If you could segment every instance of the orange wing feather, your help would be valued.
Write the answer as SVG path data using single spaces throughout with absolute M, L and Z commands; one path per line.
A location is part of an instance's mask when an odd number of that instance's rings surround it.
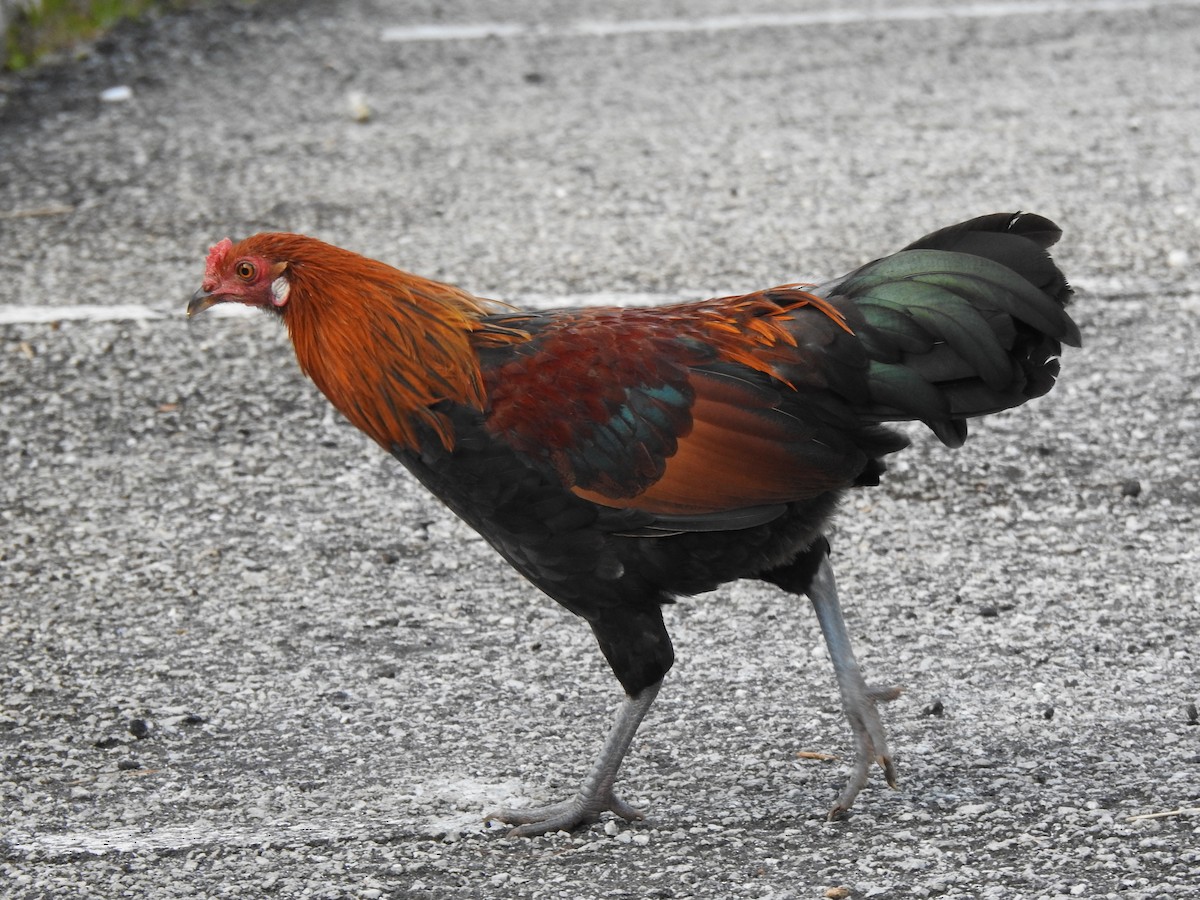
M 789 286 L 755 294 L 655 309 L 567 311 L 525 318 L 533 338 L 484 369 L 489 401 L 488 422 L 491 432 L 532 457 L 549 460 L 576 495 L 602 505 L 665 514 L 702 514 L 806 499 L 852 483 L 866 457 L 841 431 L 803 414 L 801 396 L 830 398 L 822 352 L 837 334 L 852 333 L 840 311 L 824 300 Z

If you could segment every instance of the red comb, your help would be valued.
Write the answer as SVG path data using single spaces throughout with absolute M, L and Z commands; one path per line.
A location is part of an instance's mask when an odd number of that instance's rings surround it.
M 229 238 L 225 238 L 212 246 L 209 250 L 206 261 L 206 275 L 212 275 L 216 274 L 224 262 L 233 246 L 233 242 Z

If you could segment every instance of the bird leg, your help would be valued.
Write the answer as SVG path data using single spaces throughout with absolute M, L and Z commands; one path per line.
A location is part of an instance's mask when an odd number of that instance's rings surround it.
M 849 809 L 861 789 L 866 785 L 872 760 L 883 768 L 886 781 L 892 788 L 896 788 L 896 771 L 887 745 L 885 732 L 876 704 L 894 699 L 901 693 L 897 687 L 880 688 L 867 686 L 853 652 L 839 602 L 833 570 L 826 555 L 822 560 L 806 590 L 815 610 L 833 665 L 846 715 L 854 737 L 855 757 L 850 777 L 829 813 L 830 820 L 836 818 Z
M 494 820 L 518 826 L 509 832 L 509 837 L 526 837 L 561 831 L 570 831 L 596 822 L 604 811 L 610 811 L 629 821 L 642 820 L 644 814 L 618 797 L 613 789 L 618 771 L 639 726 L 660 690 L 661 680 L 636 693 L 625 697 L 599 755 L 574 798 L 557 804 L 531 809 L 501 809 L 487 816 L 488 821 Z

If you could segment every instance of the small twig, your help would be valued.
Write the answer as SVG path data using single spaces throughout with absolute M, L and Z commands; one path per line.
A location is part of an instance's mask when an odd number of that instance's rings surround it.
M 1126 822 L 1134 822 L 1153 819 L 1179 816 L 1186 815 L 1200 815 L 1200 807 L 1184 807 L 1173 810 L 1154 813 L 1141 814 L 1127 817 Z
M 0 220 L 13 220 L 26 218 L 49 217 L 69 214 L 75 211 L 75 207 L 62 205 L 46 206 L 0 212 Z

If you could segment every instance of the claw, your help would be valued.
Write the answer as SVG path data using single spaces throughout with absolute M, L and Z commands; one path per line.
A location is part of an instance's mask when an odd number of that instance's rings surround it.
M 880 756 L 877 760 L 879 764 L 883 769 L 886 782 L 892 790 L 898 790 L 897 773 L 891 757 L 886 757 Z
M 853 768 L 845 786 L 829 813 L 828 819 L 833 820 L 840 817 L 850 808 L 858 794 L 868 782 L 872 763 L 878 764 L 882 770 L 887 784 L 893 789 L 897 789 L 897 772 L 886 742 L 886 734 L 879 716 L 877 703 L 888 701 L 900 695 L 899 688 L 868 688 L 860 693 L 851 691 L 843 698 L 849 723 L 854 736 L 855 752 Z
M 898 686 L 869 686 L 866 691 L 867 698 L 875 702 L 889 702 L 895 700 L 903 693 L 903 689 Z

